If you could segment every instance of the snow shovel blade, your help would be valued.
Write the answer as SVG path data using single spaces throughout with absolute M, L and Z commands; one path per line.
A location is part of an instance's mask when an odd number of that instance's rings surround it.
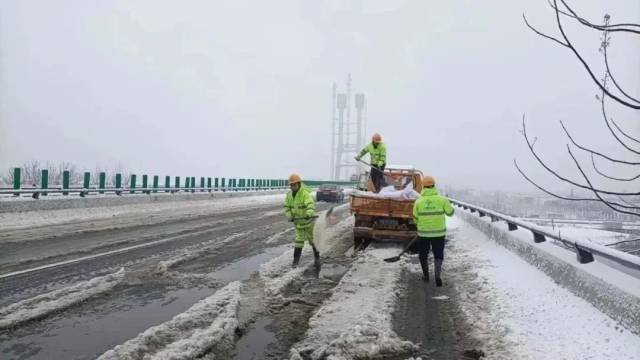
M 392 256 L 394 257 L 386 258 L 384 260 L 385 262 L 392 263 L 396 262 L 400 260 L 400 256 Z

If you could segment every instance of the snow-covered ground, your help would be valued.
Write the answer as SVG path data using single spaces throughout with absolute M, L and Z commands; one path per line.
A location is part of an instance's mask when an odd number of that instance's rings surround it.
M 84 301 L 92 297 L 100 295 L 112 289 L 122 282 L 125 276 L 125 271 L 123 267 L 118 272 L 94 278 L 90 280 L 65 288 L 57 290 L 28 299 L 12 304 L 0 309 L 0 329 L 11 327 L 23 322 L 43 317 L 54 312 L 59 311 Z
M 272 194 L 233 198 L 225 198 L 206 200 L 173 202 L 169 203 L 151 203 L 79 209 L 48 210 L 23 212 L 0 213 L 0 228 L 4 232 L 9 232 L 13 230 L 28 230 L 39 227 L 57 225 L 70 224 L 69 229 L 60 230 L 52 229 L 50 236 L 57 235 L 56 231 L 73 231 L 73 224 L 81 224 L 86 228 L 86 223 L 90 223 L 92 231 L 108 229 L 159 223 L 221 213 L 249 208 L 269 207 L 282 203 L 284 199 L 284 194 Z M 29 238 L 28 234 L 23 234 L 23 238 Z
M 453 226 L 459 228 L 455 241 L 460 250 L 455 261 L 472 264 L 478 276 L 472 282 L 474 289 L 468 296 L 461 298 L 462 306 L 468 317 L 476 320 L 476 336 L 484 341 L 488 358 L 549 359 L 640 359 L 640 337 L 633 334 L 602 313 L 591 304 L 560 286 L 542 272 L 499 245 L 471 225 L 454 218 Z
M 561 224 L 554 227 L 545 225 L 544 227 L 561 236 L 565 236 L 578 239 L 588 240 L 592 242 L 604 245 L 615 243 L 629 238 L 628 234 L 603 230 L 601 229 L 594 228 L 595 225 L 591 226 L 585 225 Z

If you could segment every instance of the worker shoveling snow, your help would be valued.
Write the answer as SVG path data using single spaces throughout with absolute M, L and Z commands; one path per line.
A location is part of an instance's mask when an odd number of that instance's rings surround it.
M 382 188 L 379 193 L 361 191 L 357 192 L 358 195 L 363 196 L 378 198 L 382 198 L 402 200 L 414 200 L 420 197 L 420 194 L 414 190 L 413 182 L 409 182 L 402 190 L 398 190 L 393 186 L 387 186 Z

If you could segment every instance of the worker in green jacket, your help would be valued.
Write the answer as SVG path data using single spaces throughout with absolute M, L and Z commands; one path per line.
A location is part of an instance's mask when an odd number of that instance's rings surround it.
M 289 175 L 288 181 L 291 190 L 287 193 L 284 205 L 285 213 L 288 220 L 294 223 L 295 229 L 295 238 L 294 249 L 293 268 L 298 265 L 305 242 L 308 242 L 312 247 L 316 265 L 319 265 L 319 253 L 313 243 L 313 224 L 315 217 L 315 202 L 311 194 L 310 189 L 303 184 L 300 175 L 296 174 Z
M 371 159 L 370 163 L 371 165 L 370 176 L 374 186 L 376 194 L 385 185 L 384 176 L 384 169 L 385 169 L 387 160 L 386 147 L 384 143 L 382 143 L 382 138 L 380 134 L 377 133 L 372 136 L 372 142 L 363 148 L 355 159 L 358 161 L 369 152 Z
M 442 285 L 441 274 L 444 255 L 445 238 L 447 233 L 445 216 L 453 216 L 454 210 L 449 200 L 444 197 L 439 195 L 435 185 L 435 181 L 433 177 L 426 175 L 423 179 L 423 188 L 420 198 L 415 201 L 413 209 L 413 215 L 414 221 L 417 227 L 418 238 L 417 242 L 419 251 L 419 258 L 423 273 L 423 281 L 428 282 L 429 280 L 428 262 L 427 261 L 430 247 L 433 250 L 436 285 L 440 288 Z

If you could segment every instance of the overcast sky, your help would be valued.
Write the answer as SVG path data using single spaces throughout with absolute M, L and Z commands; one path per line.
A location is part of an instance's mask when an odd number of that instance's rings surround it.
M 581 141 L 613 154 L 622 154 L 607 134 L 594 97 L 597 90 L 575 57 L 567 50 L 530 32 L 521 21 L 523 11 L 537 27 L 555 35 L 554 15 L 545 0 L 373 1 L 291 1 L 64 1 L 0 0 L 0 167 L 4 169 L 27 160 L 71 161 L 92 170 L 97 163 L 108 168 L 119 162 L 138 174 L 258 177 L 285 177 L 294 170 L 306 178 L 329 178 L 331 142 L 331 87 L 334 80 L 342 87 L 347 73 L 352 73 L 354 90 L 367 94 L 369 135 L 379 131 L 387 144 L 389 163 L 411 164 L 436 177 L 439 183 L 488 189 L 533 190 L 515 171 L 512 162 L 515 157 L 536 177 L 546 178 L 529 156 L 519 133 L 522 113 L 526 113 L 532 135 L 538 136 L 537 145 L 552 165 L 570 175 L 576 172 L 568 158 L 558 120 L 564 120 Z M 640 95 L 640 40 L 616 34 L 609 52 L 616 76 L 631 93 Z M 598 23 L 607 12 L 615 22 L 640 22 L 640 0 L 583 0 L 571 2 L 585 17 Z M 569 35 L 597 70 L 601 69 L 598 32 L 567 24 Z M 631 133 L 640 134 L 640 115 L 611 104 L 611 115 Z

